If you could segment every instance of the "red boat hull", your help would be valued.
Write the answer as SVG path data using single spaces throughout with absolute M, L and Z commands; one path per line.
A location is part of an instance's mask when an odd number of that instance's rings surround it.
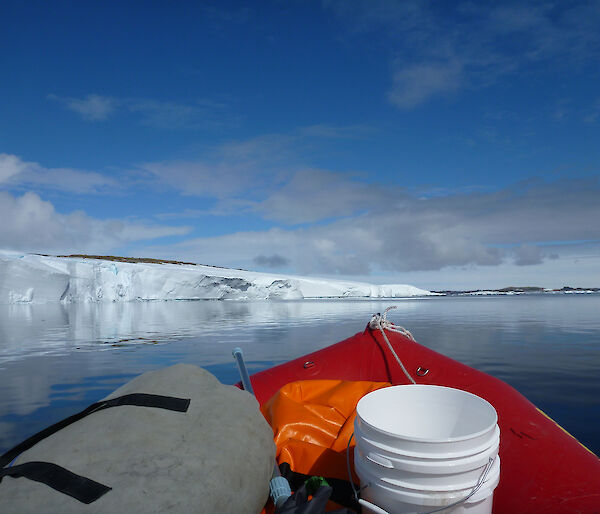
M 416 343 L 397 333 L 387 332 L 390 342 L 417 383 L 448 386 L 468 391 L 488 400 L 497 409 L 500 431 L 501 480 L 494 493 L 494 514 L 507 513 L 600 512 L 600 461 L 597 456 L 583 446 L 512 387 L 498 379 L 453 360 Z M 296 380 L 325 379 L 388 381 L 394 384 L 407 384 L 407 379 L 387 347 L 380 332 L 367 328 L 364 332 L 329 347 L 252 375 L 252 382 L 258 401 L 262 405 L 285 384 Z

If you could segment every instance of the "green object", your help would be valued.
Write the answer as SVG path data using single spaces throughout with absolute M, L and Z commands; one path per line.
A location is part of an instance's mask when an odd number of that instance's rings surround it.
M 315 494 L 319 487 L 324 486 L 329 486 L 329 484 L 325 478 L 318 476 L 314 476 L 305 481 L 308 494 L 313 495 Z

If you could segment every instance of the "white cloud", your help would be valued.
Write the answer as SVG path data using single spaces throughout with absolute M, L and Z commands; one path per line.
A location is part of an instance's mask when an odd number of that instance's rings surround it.
M 190 227 L 171 227 L 139 222 L 131 222 L 120 220 L 101 220 L 89 217 L 83 211 L 77 211 L 67 214 L 58 213 L 50 202 L 44 200 L 34 193 L 29 192 L 19 197 L 0 191 L 0 218 L 10 222 L 0 224 L 0 248 L 34 252 L 78 253 L 82 252 L 103 253 L 135 241 L 146 240 L 175 235 L 184 235 L 190 232 Z
M 216 237 L 191 239 L 165 247 L 154 245 L 145 249 L 144 254 L 236 267 L 278 266 L 308 274 L 367 275 L 371 273 L 407 273 L 465 267 L 503 267 L 509 262 L 518 267 L 531 268 L 542 265 L 554 255 L 563 255 L 566 247 L 581 241 L 600 241 L 600 230 L 596 221 L 600 218 L 600 181 L 596 178 L 555 181 L 533 180 L 496 192 L 474 190 L 438 191 L 432 196 L 416 195 L 394 185 L 362 182 L 360 175 L 310 168 L 293 169 L 288 163 L 296 160 L 298 137 L 265 136 L 251 141 L 232 143 L 218 149 L 199 163 L 154 163 L 145 166 L 146 180 L 163 186 L 168 183 L 175 191 L 209 198 L 202 208 L 183 211 L 181 217 L 247 214 L 302 227 L 237 233 Z M 81 212 L 57 213 L 52 204 L 31 192 L 19 197 L 0 192 L 0 218 L 12 221 L 0 228 L 0 247 L 43 252 L 106 252 L 132 242 L 190 233 L 188 227 L 176 227 L 124 220 L 97 220 Z M 110 182 L 101 175 L 65 169 L 48 169 L 4 153 L 0 158 L 0 173 L 6 184 L 49 184 L 63 180 L 72 191 L 85 192 L 100 190 Z M 564 243 L 555 248 L 548 248 L 548 242 Z M 178 217 L 178 213 L 170 213 L 162 219 Z
M 521 266 L 526 266 L 538 264 L 542 263 L 543 257 L 540 247 L 534 245 L 528 244 L 524 244 L 514 249 L 515 257 L 515 264 Z
M 127 99 L 122 103 L 129 112 L 139 114 L 141 124 L 161 129 L 171 130 L 190 129 L 213 129 L 233 126 L 238 124 L 237 118 L 227 113 L 226 106 L 213 102 L 202 101 L 186 104 L 169 101 L 158 101 L 150 99 Z
M 456 91 L 462 84 L 463 79 L 462 75 L 463 71 L 461 64 L 457 61 L 449 61 L 445 62 L 429 62 L 406 66 L 396 63 L 396 70 L 393 75 L 393 87 L 388 93 L 389 100 L 399 108 L 408 109 L 412 108 L 439 94 L 445 94 Z
M 369 190 L 380 187 L 361 184 L 345 174 L 316 169 L 301 163 L 311 158 L 321 142 L 330 138 L 352 138 L 365 133 L 366 127 L 318 125 L 299 130 L 291 134 L 269 134 L 243 141 L 232 141 L 206 153 L 201 159 L 190 161 L 168 161 L 143 163 L 137 166 L 149 182 L 153 181 L 161 187 L 167 186 L 186 195 L 218 199 L 216 205 L 200 210 L 195 210 L 193 215 L 214 214 L 230 214 L 234 212 L 256 212 L 268 219 L 294 224 L 315 221 L 323 218 L 343 216 L 363 209 L 370 201 Z M 176 217 L 177 213 L 168 213 L 168 217 Z M 189 213 L 182 213 L 181 217 L 189 217 Z
M 214 162 L 208 161 L 167 161 L 165 162 L 147 163 L 140 165 L 141 169 L 148 173 L 160 184 L 167 185 L 185 195 L 191 195 L 209 198 L 226 198 L 244 193 L 248 195 L 256 188 L 264 185 L 266 172 L 262 177 L 249 164 L 241 163 L 234 163 L 227 161 Z
M 563 255 L 558 259 L 547 259 L 538 264 L 526 266 L 519 266 L 509 260 L 497 266 L 478 266 L 474 265 L 446 267 L 439 270 L 413 271 L 381 278 L 380 282 L 384 283 L 401 278 L 402 282 L 413 284 L 431 290 L 458 289 L 466 290 L 500 288 L 510 286 L 532 286 L 558 288 L 568 285 L 574 287 L 599 287 L 600 279 L 598 272 L 600 268 L 600 246 L 592 253 L 584 248 L 576 247 L 573 255 Z M 375 277 L 362 277 L 363 280 L 373 280 Z
M 324 185 L 314 184 L 314 195 L 308 186 L 304 195 L 301 185 L 287 185 L 280 189 L 277 203 L 260 203 L 264 217 L 286 217 L 295 220 L 320 220 L 316 224 L 288 230 L 276 229 L 254 232 L 243 232 L 217 237 L 188 240 L 167 249 L 156 247 L 151 250 L 163 256 L 166 250 L 174 257 L 235 267 L 252 268 L 257 255 L 277 255 L 289 262 L 289 267 L 303 273 L 344 274 L 367 274 L 374 271 L 399 272 L 438 270 L 453 266 L 497 266 L 513 261 L 517 266 L 536 265 L 551 257 L 549 253 L 560 254 L 568 246 L 583 240 L 600 241 L 600 229 L 597 222 L 600 217 L 600 183 L 598 179 L 566 180 L 555 182 L 534 181 L 501 191 L 488 193 L 473 192 L 418 199 L 400 190 L 378 188 L 364 189 L 362 199 L 343 175 L 319 173 Z M 562 242 L 562 246 L 546 251 L 539 247 L 549 242 Z M 347 214 L 341 219 L 324 222 L 333 213 Z M 361 213 L 355 210 L 357 205 L 361 207 Z
M 600 217 L 600 182 L 599 178 L 555 181 L 533 180 L 494 193 L 475 190 L 438 191 L 435 196 L 417 196 L 397 186 L 363 182 L 360 175 L 289 165 L 297 160 L 303 136 L 266 136 L 243 142 L 232 142 L 206 155 L 203 161 L 152 163 L 143 166 L 142 183 L 173 187 L 176 192 L 208 198 L 199 209 L 187 209 L 181 216 L 238 215 L 243 214 L 303 227 L 288 230 L 276 229 L 189 240 L 165 248 L 157 246 L 147 249 L 146 254 L 252 269 L 258 257 L 265 266 L 281 263 L 299 272 L 356 275 L 374 272 L 415 272 L 465 266 L 499 266 L 508 261 L 527 268 L 545 262 L 550 256 L 541 246 L 553 241 L 569 244 L 579 241 L 600 241 L 600 232 L 597 221 Z M 88 251 L 103 252 L 128 242 L 189 233 L 189 229 L 118 220 L 96 220 L 80 212 L 61 214 L 33 192 L 16 198 L 6 193 L 2 197 L 2 219 L 16 220 L 0 232 L 0 245 L 46 252 L 58 246 L 65 252 Z M 4 153 L 0 158 L 0 173 L 6 177 L 5 184 L 50 183 L 68 181 L 73 191 L 96 191 L 109 182 L 105 177 L 75 170 L 49 169 Z M 170 213 L 162 219 L 177 217 L 177 213 Z
M 246 215 L 302 228 L 231 234 L 215 238 L 202 238 L 183 242 L 167 250 L 156 247 L 147 253 L 236 267 L 252 268 L 257 256 L 279 255 L 288 262 L 290 268 L 305 273 L 363 274 L 373 270 L 402 271 L 437 270 L 452 266 L 496 266 L 508 261 L 521 265 L 534 265 L 551 257 L 538 246 L 556 240 L 568 244 L 583 240 L 600 240 L 597 221 L 600 217 L 600 184 L 598 178 L 555 181 L 531 180 L 500 191 L 486 192 L 475 187 L 436 191 L 434 195 L 419 195 L 392 184 L 366 183 L 359 174 L 335 172 L 289 164 L 300 162 L 303 149 L 302 135 L 291 136 L 269 136 L 223 146 L 200 161 L 151 163 L 142 167 L 161 185 L 167 184 L 179 192 L 213 200 L 202 208 L 184 211 L 179 216 Z M 177 217 L 178 213 L 170 213 L 163 218 Z
M 66 108 L 78 114 L 86 121 L 105 121 L 112 117 L 119 111 L 137 115 L 141 124 L 157 128 L 171 130 L 217 128 L 236 125 L 238 122 L 236 117 L 228 114 L 226 105 L 220 103 L 204 100 L 199 100 L 188 104 L 169 101 L 161 101 L 143 98 L 119 98 L 90 94 L 83 98 L 62 97 L 52 94 L 48 98 L 58 102 Z
M 27 169 L 30 163 L 26 163 L 22 161 L 19 157 L 10 154 L 0 153 L 0 184 L 7 181 L 13 177 L 20 174 Z
M 384 37 L 388 46 L 395 54 L 395 63 L 392 67 L 393 85 L 387 97 L 396 106 L 403 109 L 412 108 L 442 93 L 447 94 L 463 89 L 480 88 L 496 82 L 498 78 L 514 72 L 529 72 L 533 65 L 544 63 L 552 69 L 570 71 L 595 62 L 600 54 L 600 33 L 597 29 L 600 19 L 600 3 L 584 1 L 544 3 L 503 2 L 494 4 L 465 1 L 452 3 L 403 0 L 362 0 L 351 2 L 340 0 L 325 0 L 322 5 L 343 21 L 353 37 L 363 37 L 366 32 L 371 37 Z
M 24 161 L 16 155 L 0 153 L 0 186 L 41 186 L 46 188 L 81 194 L 100 192 L 109 188 L 114 189 L 118 185 L 113 179 L 99 173 L 67 168 L 46 168 L 37 163 Z
M 80 115 L 84 120 L 91 121 L 102 121 L 106 120 L 113 115 L 116 110 L 119 103 L 116 99 L 95 94 L 88 94 L 84 99 L 70 98 L 62 98 L 55 95 L 48 95 L 48 98 L 61 102 L 66 108 Z
M 291 153 L 290 146 L 295 138 L 289 136 L 267 135 L 240 142 L 230 142 L 207 154 L 204 158 L 193 161 L 169 161 L 144 163 L 139 165 L 139 169 L 147 173 L 160 184 L 169 186 L 185 194 L 231 200 L 237 196 L 243 196 L 237 200 L 251 200 L 260 191 L 272 188 L 276 184 L 280 183 Z
M 289 259 L 288 259 L 277 254 L 267 256 L 262 254 L 256 256 L 252 261 L 258 266 L 269 268 L 280 268 L 289 264 Z
M 354 214 L 370 209 L 384 201 L 395 202 L 399 198 L 387 194 L 385 189 L 379 185 L 365 184 L 352 179 L 346 174 L 330 172 L 326 170 L 312 169 L 304 169 L 295 173 L 280 187 L 271 191 L 265 199 L 254 206 L 254 210 L 260 213 L 264 218 L 279 221 L 290 224 L 315 222 L 329 218 L 339 218 Z

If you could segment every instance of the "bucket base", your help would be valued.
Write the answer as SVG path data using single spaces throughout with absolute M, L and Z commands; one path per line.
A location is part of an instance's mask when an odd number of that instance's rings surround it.
M 364 499 L 391 514 L 416 514 L 427 513 L 455 503 L 469 494 L 470 490 L 440 491 L 432 491 L 409 489 L 394 486 L 379 479 L 376 475 L 372 474 L 361 459 L 356 459 L 355 464 L 355 470 L 360 479 Z M 447 514 L 492 514 L 493 493 L 500 480 L 500 458 L 497 456 L 486 481 L 481 485 L 480 489 L 467 500 L 440 512 Z M 370 511 L 379 514 L 375 509 Z
M 440 511 L 435 514 L 491 514 L 493 503 L 493 491 L 490 495 L 477 502 L 471 503 L 465 503 Z M 400 502 L 394 504 L 394 511 L 388 510 L 389 514 L 423 514 L 442 507 L 435 507 L 411 504 Z M 380 514 L 380 511 L 374 510 L 363 504 L 361 512 L 371 514 Z

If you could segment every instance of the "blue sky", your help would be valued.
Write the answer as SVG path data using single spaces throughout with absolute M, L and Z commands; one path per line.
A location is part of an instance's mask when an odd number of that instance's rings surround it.
M 497 2 L 323 1 L 254 2 L 2 2 L 0 9 L 0 114 L 0 248 L 45 253 L 96 253 L 170 258 L 256 270 L 349 278 L 379 283 L 409 283 L 431 289 L 493 287 L 511 285 L 600 286 L 600 6 L 600 2 Z

